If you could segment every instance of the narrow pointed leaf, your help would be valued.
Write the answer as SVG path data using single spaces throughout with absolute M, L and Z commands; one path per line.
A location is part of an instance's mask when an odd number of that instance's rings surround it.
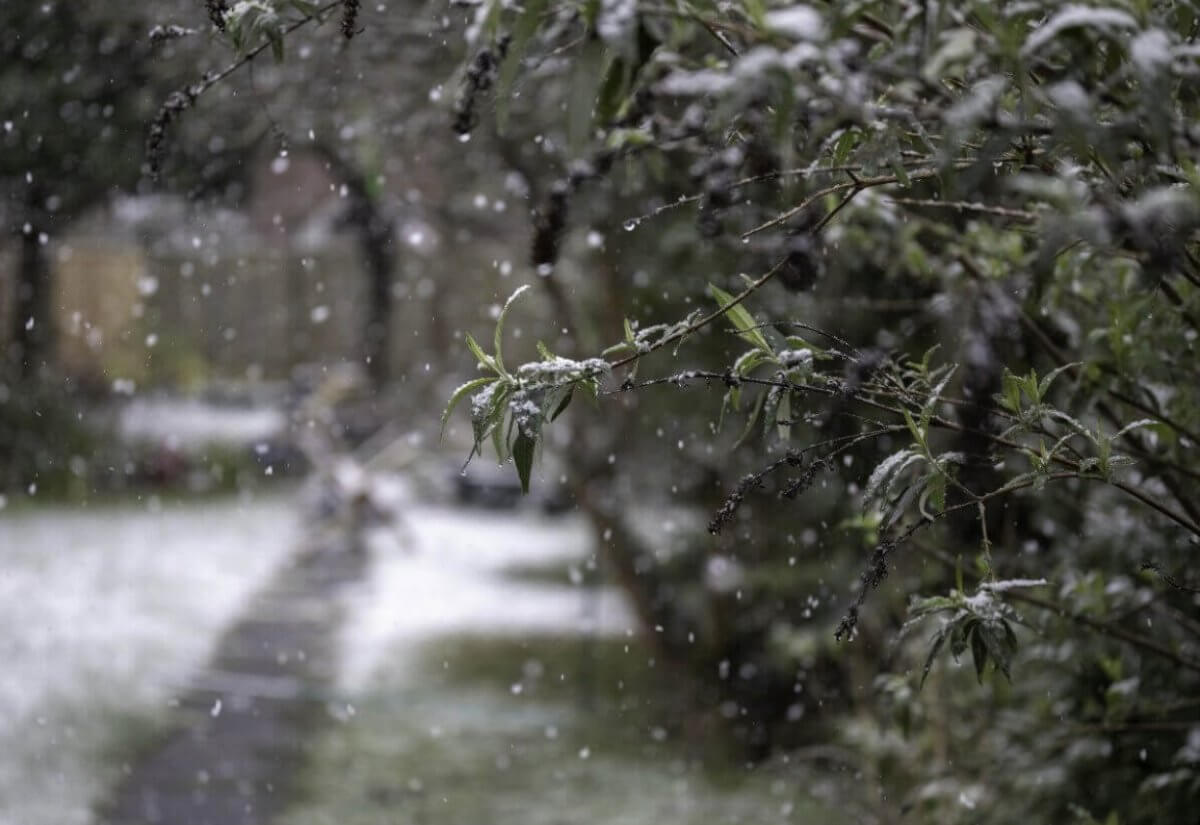
M 930 673 L 937 655 L 943 646 L 947 638 L 947 632 L 944 627 L 936 635 L 931 646 L 923 667 L 922 672 L 919 689 L 923 687 Z
M 479 345 L 468 332 L 465 337 L 468 347 L 480 364 L 485 366 L 492 370 L 498 374 L 504 374 L 493 357 L 484 352 Z
M 498 131 L 503 135 L 507 126 L 509 111 L 509 100 L 516 77 L 533 36 L 536 32 L 542 15 L 547 6 L 548 0 L 526 0 L 523 12 L 513 29 L 511 40 L 504 59 L 499 71 L 496 88 L 496 114 Z
M 443 435 L 447 423 L 454 409 L 467 395 L 499 379 L 491 376 L 486 376 L 466 382 L 454 390 L 441 417 L 441 435 Z
M 556 420 L 566 409 L 573 398 L 574 392 L 574 387 L 568 389 L 568 390 L 549 417 L 550 422 Z
M 718 304 L 721 309 L 727 309 L 726 316 L 747 342 L 767 352 L 773 352 L 772 348 L 748 311 L 740 303 L 733 306 L 734 296 L 710 283 L 709 288 L 710 294 Z
M 517 299 L 530 289 L 529 285 L 522 285 L 510 295 L 503 306 L 497 320 L 494 335 L 495 362 L 499 372 L 505 372 L 502 354 L 502 338 L 504 325 L 508 312 Z
M 981 631 L 981 626 L 977 624 L 970 636 L 970 643 L 973 660 L 978 682 L 982 685 L 982 678 L 988 659 L 988 650 Z
M 513 459 L 517 470 L 522 492 L 528 494 L 530 485 L 531 472 L 536 446 L 536 440 L 523 432 L 519 432 L 512 448 Z

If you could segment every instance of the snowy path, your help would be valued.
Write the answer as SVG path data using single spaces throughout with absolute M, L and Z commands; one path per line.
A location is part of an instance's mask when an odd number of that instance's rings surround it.
M 0 515 L 0 740 L 0 825 L 85 825 L 93 821 L 91 806 L 123 768 L 111 758 L 145 735 L 162 714 L 174 690 L 209 656 L 213 640 L 230 618 L 295 546 L 297 533 L 292 497 L 273 497 L 250 500 L 222 499 L 180 506 L 126 505 L 90 509 L 38 508 Z
M 578 581 L 593 542 L 583 517 L 542 517 L 483 510 L 419 507 L 408 513 L 407 526 L 411 549 L 381 533 L 373 541 L 373 572 L 355 591 L 342 637 L 343 661 L 338 689 L 352 694 L 362 688 L 384 656 L 394 657 L 398 648 L 416 654 L 423 642 L 454 633 L 513 634 L 525 631 L 550 631 L 566 635 L 589 632 L 605 634 L 633 632 L 637 624 L 624 596 L 612 588 L 584 593 L 570 582 Z M 561 582 L 532 583 L 504 574 L 508 567 L 533 568 L 559 565 L 564 573 Z
M 327 686 L 336 673 L 337 654 L 334 636 L 340 613 L 339 588 L 364 575 L 366 556 L 329 544 L 304 551 L 286 565 L 222 637 L 208 666 L 194 675 L 175 712 L 175 729 L 131 769 L 101 814 L 103 819 L 114 824 L 165 823 L 172 825 L 249 825 L 268 822 L 287 802 L 293 778 L 304 762 L 307 740 L 324 715 Z
M 397 653 L 416 656 L 422 644 L 448 632 L 469 631 L 491 633 L 549 629 L 558 633 L 632 631 L 632 619 L 619 596 L 605 591 L 587 599 L 567 584 L 567 561 L 582 563 L 590 542 L 584 525 L 577 520 L 413 506 L 409 508 L 401 542 L 396 531 L 378 530 L 368 536 L 368 553 L 354 553 L 327 538 L 312 541 L 255 596 L 221 638 L 208 665 L 196 671 L 181 694 L 169 734 L 149 749 L 101 808 L 101 820 L 118 825 L 161 822 L 176 825 L 249 825 L 268 822 L 289 802 L 291 787 L 316 730 L 345 712 L 352 698 L 387 654 L 393 667 Z M 562 562 L 562 584 L 529 584 L 504 573 L 512 565 L 537 566 Z

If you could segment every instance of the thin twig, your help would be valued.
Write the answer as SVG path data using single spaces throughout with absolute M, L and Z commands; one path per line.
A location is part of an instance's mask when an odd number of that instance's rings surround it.
M 610 366 L 614 369 L 633 363 L 648 354 L 696 332 L 724 315 L 730 310 L 741 303 L 770 280 L 782 269 L 787 259 L 783 258 L 757 279 L 753 281 L 741 292 L 734 296 L 729 303 L 692 323 L 680 330 L 657 341 L 644 350 L 636 352 L 615 361 Z
M 1165 658 L 1179 666 L 1200 673 L 1200 662 L 1183 657 L 1154 639 L 1131 632 L 1122 628 L 1090 617 L 1080 612 L 1069 611 L 1063 606 L 1017 590 L 1010 590 L 1005 594 L 1008 598 L 1057 613 L 1059 616 L 1091 628 L 1102 634 L 1115 638 Z
M 1039 218 L 1035 212 L 985 204 L 977 202 L 955 201 L 943 201 L 939 200 L 897 197 L 888 197 L 889 201 L 894 204 L 926 208 L 937 208 L 950 209 L 961 212 L 973 212 L 992 215 L 1024 223 L 1034 223 Z
M 191 89 L 193 97 L 198 97 L 210 88 L 256 58 L 272 46 L 271 40 L 267 40 L 245 54 L 222 70 L 214 74 L 208 75 Z M 326 13 L 342 5 L 342 0 L 335 0 L 319 8 L 314 12 L 282 28 L 280 32 L 280 36 L 286 36 L 315 20 L 324 22 L 323 18 Z
M 831 194 L 899 183 L 900 179 L 896 174 L 869 178 L 857 177 L 851 181 L 835 184 L 821 189 L 807 197 L 797 205 L 769 220 L 743 233 L 740 238 L 746 239 L 761 232 L 784 223 L 807 209 L 814 203 Z M 915 170 L 905 176 L 910 180 L 922 180 L 935 177 L 940 174 L 940 170 L 928 168 Z
M 726 192 L 756 183 L 795 177 L 802 178 L 816 177 L 825 174 L 852 174 L 862 170 L 862 164 L 850 164 L 834 166 L 807 166 L 765 173 L 740 179 L 718 189 L 716 191 Z M 634 227 L 645 221 L 658 216 L 676 208 L 703 200 L 708 193 L 700 193 L 695 195 L 683 196 L 671 202 L 658 207 L 651 211 L 627 220 L 626 225 Z M 930 163 L 930 158 L 923 157 L 917 159 L 902 161 L 901 166 L 924 166 Z
M 702 18 L 697 14 L 692 17 L 696 21 L 734 57 L 739 57 L 739 52 L 729 40 L 726 35 L 722 32 L 711 22 Z
M 1188 584 L 1164 571 L 1156 562 L 1148 561 L 1141 565 L 1141 570 L 1149 570 L 1156 574 L 1161 580 L 1174 589 L 1185 592 L 1194 593 L 1200 593 L 1200 587 L 1195 586 Z

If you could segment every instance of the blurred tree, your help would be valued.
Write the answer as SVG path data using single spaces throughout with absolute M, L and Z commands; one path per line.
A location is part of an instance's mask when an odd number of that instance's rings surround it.
M 13 0 L 0 7 L 0 109 L 4 114 L 0 143 L 0 208 L 6 230 L 19 239 L 20 251 L 9 334 L 12 343 L 4 368 L 20 377 L 31 378 L 46 366 L 51 335 L 50 265 L 46 255 L 47 241 L 87 208 L 104 201 L 117 191 L 135 189 L 144 163 L 140 138 L 157 101 L 150 26 L 139 7 L 113 7 L 44 0 Z

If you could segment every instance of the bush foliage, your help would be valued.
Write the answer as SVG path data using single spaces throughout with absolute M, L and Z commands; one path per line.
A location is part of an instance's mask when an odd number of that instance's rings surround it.
M 836 741 L 865 820 L 964 821 L 1192 822 L 1200 796 L 1200 604 L 1191 562 L 1200 542 L 1200 386 L 1196 366 L 1200 313 L 1197 6 L 1188 2 L 830 3 L 483 0 L 458 12 L 466 48 L 447 125 L 524 169 L 533 197 L 531 263 L 559 311 L 575 300 L 581 335 L 540 347 L 540 358 L 515 367 L 504 358 L 506 304 L 489 351 L 466 339 L 484 375 L 460 386 L 450 403 L 468 402 L 476 452 L 491 441 L 528 487 L 536 453 L 575 393 L 584 392 L 625 422 L 687 434 L 694 473 L 621 462 L 636 486 L 714 475 L 724 490 L 710 510 L 709 537 L 691 536 L 679 554 L 634 559 L 633 569 L 661 585 L 642 613 L 663 624 L 668 649 L 697 627 L 709 632 L 703 653 L 680 654 L 747 720 L 752 745 L 795 745 L 814 736 L 786 733 L 808 708 L 827 705 L 822 736 Z M 283 50 L 281 32 L 342 7 L 261 1 L 222 10 L 223 31 L 245 55 Z M 597 468 L 613 439 L 579 437 L 567 455 L 588 484 L 622 489 Z M 572 238 L 592 226 L 608 231 L 602 262 L 592 264 Z M 601 522 L 632 506 L 627 503 L 588 507 Z M 606 424 L 585 410 L 574 424 L 586 434 Z M 607 308 L 618 290 L 625 305 L 623 326 Z M 703 501 L 712 483 L 697 481 L 692 501 Z M 608 552 L 629 553 L 619 532 Z

